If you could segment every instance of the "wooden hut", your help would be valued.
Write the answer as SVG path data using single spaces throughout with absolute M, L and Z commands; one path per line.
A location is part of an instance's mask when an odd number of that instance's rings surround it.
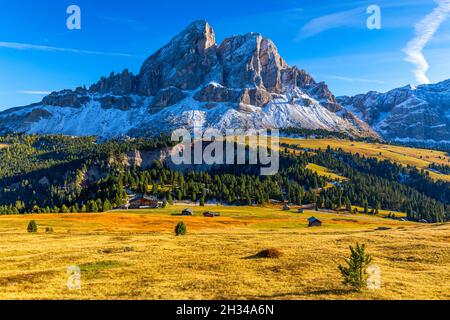
M 322 221 L 314 217 L 312 217 L 308 219 L 309 225 L 309 227 L 321 227 L 322 225 Z
M 190 208 L 185 209 L 183 210 L 181 215 L 184 216 L 192 216 L 194 215 L 194 211 Z

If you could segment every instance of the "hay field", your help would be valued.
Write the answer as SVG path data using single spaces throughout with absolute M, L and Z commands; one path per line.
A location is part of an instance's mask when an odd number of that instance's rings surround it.
M 195 208 L 196 217 L 172 216 L 183 208 L 174 206 L 167 209 L 87 214 L 21 216 L 0 216 L 0 299 L 7 299 L 409 299 L 450 299 L 450 225 L 425 225 L 360 215 L 330 214 L 308 211 L 303 214 L 282 211 L 278 208 L 235 207 Z M 382 269 L 382 289 L 355 293 L 342 286 L 337 266 L 348 253 L 348 246 L 357 242 L 366 243 L 374 261 Z M 68 266 L 79 266 L 81 270 L 81 290 L 67 289 Z M 278 248 L 285 254 L 279 259 L 257 259 L 251 256 L 266 248 Z M 173 230 L 178 221 L 186 221 L 188 233 L 185 237 L 174 237 Z M 313 215 L 323 220 L 323 228 L 308 228 L 306 219 Z M 27 234 L 26 228 L 29 221 L 35 219 L 40 228 L 38 234 Z M 215 210 L 223 215 L 219 218 L 205 218 L 200 215 L 204 210 Z M 55 233 L 45 234 L 45 227 L 52 227 Z

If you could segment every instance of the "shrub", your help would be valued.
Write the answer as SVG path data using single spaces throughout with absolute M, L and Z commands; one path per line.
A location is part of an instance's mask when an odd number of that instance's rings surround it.
M 280 258 L 283 254 L 279 249 L 271 248 L 272 249 L 267 249 L 260 252 L 256 255 L 256 257 L 261 258 L 273 259 L 277 259 Z
M 186 224 L 183 222 L 179 222 L 181 223 L 178 223 L 175 229 L 175 232 L 176 236 L 182 236 L 186 235 L 187 231 Z
M 367 270 L 368 267 L 372 261 L 371 255 L 366 254 L 365 249 L 365 245 L 360 245 L 357 243 L 355 248 L 350 246 L 351 253 L 350 258 L 345 260 L 348 266 L 349 267 L 345 267 L 340 264 L 339 269 L 343 278 L 343 284 L 349 286 L 353 287 L 355 290 L 360 291 L 363 289 L 367 288 L 367 281 L 368 277 Z
M 46 227 L 45 232 L 48 233 L 53 233 L 54 231 L 52 227 Z
M 34 221 L 30 221 L 27 228 L 28 233 L 36 233 L 38 228 L 37 225 L 37 223 L 33 220 Z

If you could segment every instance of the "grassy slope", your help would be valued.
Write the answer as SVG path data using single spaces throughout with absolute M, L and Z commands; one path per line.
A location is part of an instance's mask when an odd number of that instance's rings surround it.
M 450 158 L 448 154 L 444 152 L 404 147 L 379 144 L 375 144 L 362 142 L 353 142 L 344 140 L 332 139 L 305 139 L 281 138 L 280 141 L 287 144 L 298 145 L 304 148 L 311 149 L 316 149 L 320 148 L 324 150 L 329 146 L 335 149 L 340 148 L 347 152 L 355 154 L 358 153 L 370 157 L 375 157 L 382 160 L 388 160 L 400 163 L 405 166 L 408 165 L 415 166 L 421 169 L 426 169 L 434 179 L 450 181 L 450 175 L 439 174 L 428 170 L 429 165 L 433 163 L 448 165 L 450 164 Z
M 222 213 L 222 218 L 185 217 L 171 216 L 180 211 L 182 207 L 171 207 L 161 210 L 118 212 L 106 214 L 19 216 L 0 216 L 0 299 L 54 298 L 75 299 L 295 299 L 432 299 L 450 299 L 450 250 L 449 225 L 422 225 L 396 221 L 375 217 L 316 213 L 310 211 L 300 215 L 292 212 L 283 212 L 279 208 L 221 207 L 212 209 Z M 337 266 L 348 253 L 348 246 L 357 242 L 366 243 L 375 263 L 382 267 L 383 285 L 381 290 L 355 294 L 341 285 Z M 82 291 L 69 291 L 66 287 L 66 267 L 79 264 L 82 270 Z M 260 250 L 272 247 L 280 248 L 285 254 L 280 260 L 248 259 Z M 54 228 L 55 234 L 26 234 L 26 226 L 30 219 L 36 219 L 42 231 L 47 225 Z M 188 235 L 180 238 L 173 236 L 174 225 L 182 220 L 188 224 Z M 306 219 L 312 215 L 322 219 L 324 227 L 311 229 L 306 227 Z M 195 208 L 197 216 L 207 209 Z
M 306 167 L 310 170 L 316 173 L 320 176 L 324 177 L 332 181 L 338 181 L 336 182 L 348 180 L 347 179 L 347 178 L 341 176 L 334 173 L 330 170 L 327 168 L 314 164 L 310 164 Z

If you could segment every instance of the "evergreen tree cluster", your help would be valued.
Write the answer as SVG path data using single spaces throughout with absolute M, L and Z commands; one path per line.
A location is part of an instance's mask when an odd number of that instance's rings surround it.
M 429 168 L 434 171 L 436 171 L 442 174 L 450 175 L 450 165 L 445 165 L 433 163 L 434 164 L 430 164 Z
M 330 188 L 322 191 L 318 199 L 318 208 L 335 209 L 349 203 L 353 205 L 363 207 L 365 213 L 375 214 L 381 209 L 395 211 L 406 212 L 410 220 L 419 220 L 424 219 L 430 222 L 441 222 L 450 220 L 450 183 L 443 181 L 433 181 L 425 172 L 414 167 L 405 166 L 386 160 L 380 160 L 359 155 L 355 155 L 339 150 L 328 148 L 324 150 L 317 150 L 313 156 L 305 152 L 300 156 L 309 158 L 310 162 L 323 166 L 345 177 L 349 180 L 339 184 L 334 188 Z M 284 146 L 292 149 L 302 151 L 298 146 Z
M 260 205 L 276 200 L 298 205 L 311 204 L 318 208 L 353 211 L 353 206 L 362 207 L 365 214 L 377 214 L 382 210 L 406 212 L 411 220 L 425 219 L 430 222 L 449 221 L 450 183 L 442 181 L 433 181 L 425 171 L 410 167 L 331 149 L 310 151 L 297 146 L 283 145 L 286 150 L 280 154 L 280 171 L 274 176 L 260 176 L 260 167 L 251 165 L 239 166 L 214 166 L 206 170 L 201 166 L 175 170 L 158 161 L 145 170 L 136 166 L 130 166 L 124 159 L 124 155 L 133 151 L 152 151 L 174 145 L 167 136 L 154 139 L 114 140 L 100 143 L 91 137 L 77 138 L 59 136 L 9 135 L 0 138 L 0 142 L 9 146 L 0 150 L 0 214 L 93 212 L 104 212 L 125 204 L 128 192 L 153 195 L 170 204 L 179 201 L 189 200 L 204 204 L 212 201 L 233 205 Z M 348 179 L 344 182 L 334 182 L 333 188 L 325 188 L 329 183 L 328 179 L 308 169 L 310 163 L 320 165 Z M 296 150 L 295 155 L 288 150 Z

